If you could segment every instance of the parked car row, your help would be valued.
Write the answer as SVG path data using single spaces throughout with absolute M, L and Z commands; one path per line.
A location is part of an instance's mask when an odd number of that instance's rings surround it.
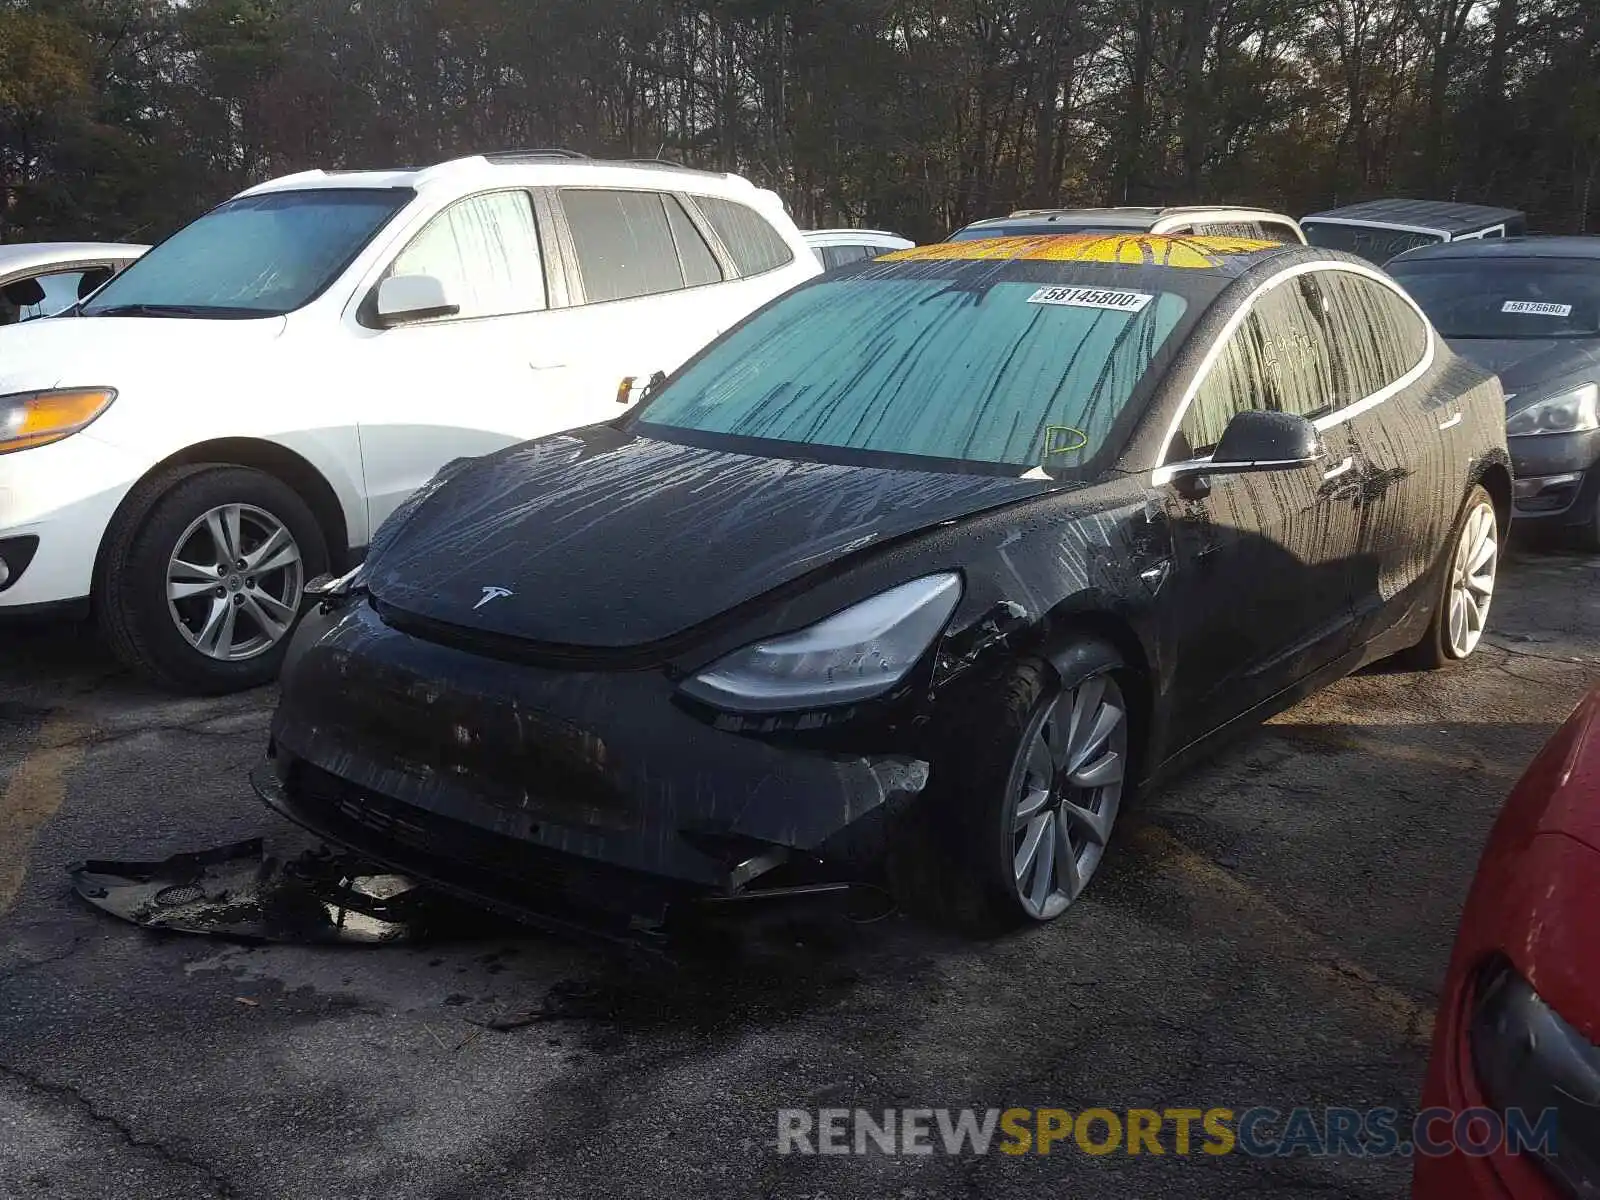
M 1402 651 L 1433 667 L 1470 656 L 1484 632 L 1514 489 L 1501 393 L 1491 372 L 1455 354 L 1408 291 L 1364 259 L 1307 244 L 1297 224 L 1258 209 L 1028 210 L 917 249 L 886 233 L 796 230 L 777 197 L 732 176 L 542 153 L 484 156 L 411 172 L 305 173 L 252 188 L 201 218 L 48 321 L 29 321 L 0 344 L 5 511 L 0 512 L 0 609 L 90 602 L 117 652 L 159 679 L 207 691 L 245 686 L 285 671 L 270 760 L 255 778 L 268 803 L 326 836 L 475 894 L 524 886 L 482 871 L 484 855 L 548 856 L 558 879 L 582 878 L 597 908 L 661 915 L 684 894 L 777 887 L 788 873 L 848 873 L 892 843 L 906 810 L 934 813 L 943 868 L 969 915 L 989 924 L 1055 918 L 1098 867 L 1126 787 L 1160 777 L 1224 732 L 1374 658 Z
M 444 889 L 539 922 L 573 906 L 610 929 L 658 928 L 708 898 L 774 900 L 875 877 L 984 931 L 1058 919 L 1097 874 L 1126 799 L 1248 723 L 1365 664 L 1397 653 L 1428 669 L 1465 660 L 1482 642 L 1512 511 L 1599 533 L 1600 257 L 1585 239 L 1519 239 L 1518 214 L 1372 206 L 1294 220 L 1242 207 L 1028 210 L 968 226 L 930 247 L 874 230 L 797 230 L 776 196 L 729 175 L 539 152 L 481 156 L 418 171 L 304 173 L 244 191 L 156 247 L 0 249 L 0 404 L 0 614 L 89 606 L 123 658 L 165 682 L 219 692 L 282 675 L 282 696 L 254 786 L 266 805 L 324 838 Z M 1594 900 L 1592 701 L 1535 763 L 1497 829 L 1461 933 L 1428 1094 L 1442 1105 L 1554 1106 L 1569 1133 L 1543 1165 L 1579 1196 L 1595 1186 L 1596 1017 L 1590 971 L 1562 922 Z M 1439 1195 L 1540 1180 L 1520 1164 L 1450 1162 L 1417 1169 Z

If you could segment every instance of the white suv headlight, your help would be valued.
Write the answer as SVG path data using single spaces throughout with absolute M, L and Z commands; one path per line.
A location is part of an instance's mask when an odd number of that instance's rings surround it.
M 903 680 L 950 620 L 963 590 L 959 574 L 941 573 L 909 582 L 867 599 L 802 630 L 752 644 L 727 655 L 681 685 L 684 694 L 719 708 L 744 713 L 769 713 L 842 705 L 881 695 Z
M 1600 429 L 1600 385 L 1587 383 L 1578 387 L 1536 402 L 1510 416 L 1507 422 L 1507 436 L 1526 436 Z
M 61 440 L 86 427 L 101 415 L 117 396 L 116 390 L 109 388 L 60 388 L 0 396 L 0 454 L 23 450 Z

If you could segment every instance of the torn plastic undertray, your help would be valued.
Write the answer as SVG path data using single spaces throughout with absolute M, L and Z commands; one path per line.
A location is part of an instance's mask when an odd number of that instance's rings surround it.
M 480 931 L 495 918 L 465 910 L 458 903 L 351 855 L 322 848 L 285 860 L 266 853 L 261 837 L 209 850 L 175 855 L 161 862 L 87 861 L 68 867 L 74 890 L 94 907 L 151 930 L 233 937 L 252 941 L 321 944 L 390 944 L 465 932 L 474 915 Z
M 154 931 L 209 935 L 258 942 L 377 945 L 499 935 L 530 925 L 576 941 L 602 943 L 659 956 L 667 951 L 665 931 L 624 930 L 561 915 L 493 904 L 480 897 L 460 897 L 427 881 L 400 875 L 357 854 L 323 846 L 289 859 L 267 854 L 261 837 L 208 850 L 178 854 L 158 862 L 91 860 L 68 867 L 74 891 L 91 905 L 116 917 Z M 830 913 L 842 916 L 865 896 L 876 915 L 848 914 L 850 922 L 880 920 L 893 906 L 877 888 L 835 883 L 706 898 L 685 907 L 673 925 L 678 941 L 717 944 L 736 927 L 748 935 L 773 922 L 782 928 Z

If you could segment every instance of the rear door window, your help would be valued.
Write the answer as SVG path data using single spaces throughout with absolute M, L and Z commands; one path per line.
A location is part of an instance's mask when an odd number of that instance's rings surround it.
M 442 281 L 460 312 L 443 320 L 499 316 L 540 310 L 546 307 L 545 279 L 531 198 L 527 192 L 516 190 L 477 195 L 458 201 L 436 216 L 394 261 L 388 276 L 431 275 Z
M 1355 403 L 1380 391 L 1409 373 L 1426 355 L 1429 337 L 1425 324 L 1402 298 L 1380 282 L 1350 271 L 1325 270 L 1307 278 L 1315 279 L 1322 298 L 1322 310 L 1332 339 L 1338 347 L 1340 395 L 1343 403 Z
M 793 261 L 793 252 L 787 241 L 755 210 L 745 205 L 718 197 L 698 196 L 694 200 L 731 256 L 741 276 L 758 275 L 781 267 Z
M 678 291 L 686 286 L 685 268 L 681 262 L 666 202 L 673 198 L 657 192 L 598 189 L 562 189 L 559 196 L 576 251 L 585 297 L 590 304 Z M 698 269 L 703 282 L 705 271 L 703 260 Z

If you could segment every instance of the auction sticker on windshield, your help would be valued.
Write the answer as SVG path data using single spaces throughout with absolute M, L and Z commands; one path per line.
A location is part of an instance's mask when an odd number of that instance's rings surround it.
M 1516 300 L 1507 300 L 1502 305 L 1501 312 L 1507 314 L 1523 314 L 1559 317 L 1569 317 L 1572 312 L 1572 304 Z
M 1078 286 L 1064 287 L 1041 287 L 1029 297 L 1028 303 L 1103 309 L 1133 313 L 1141 312 L 1154 297 L 1150 294 L 1132 291 Z

